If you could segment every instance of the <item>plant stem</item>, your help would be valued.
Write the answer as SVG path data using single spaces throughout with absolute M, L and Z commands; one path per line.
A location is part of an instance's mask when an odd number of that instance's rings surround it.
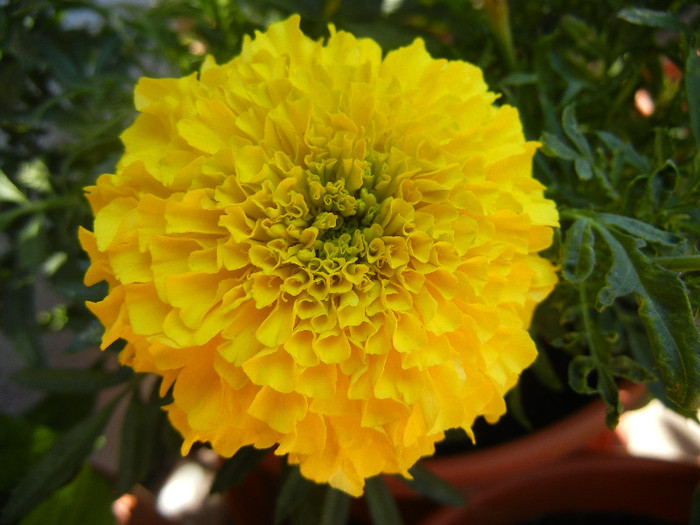
M 500 46 L 509 69 L 513 70 L 516 64 L 515 53 L 512 40 L 512 34 L 509 19 L 508 0 L 485 0 L 484 5 L 488 22 Z
M 685 256 L 676 256 L 658 257 L 654 258 L 654 261 L 668 270 L 681 272 L 690 271 L 700 271 L 700 255 L 689 255 Z

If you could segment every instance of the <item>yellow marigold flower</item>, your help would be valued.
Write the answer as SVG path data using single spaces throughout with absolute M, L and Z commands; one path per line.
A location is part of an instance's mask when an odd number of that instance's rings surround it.
M 366 478 L 382 473 L 404 474 L 420 457 L 432 454 L 445 429 L 470 426 L 480 414 L 493 422 L 505 412 L 504 396 L 537 353 L 527 331 L 535 305 L 551 291 L 556 279 L 552 266 L 536 253 L 549 246 L 558 218 L 553 201 L 543 198 L 543 187 L 531 176 L 531 161 L 538 144 L 525 141 L 516 109 L 495 104 L 478 68 L 465 62 L 432 59 L 421 40 L 385 55 L 374 41 L 331 29 L 327 42 L 313 41 L 301 33 L 297 15 L 244 42 L 240 56 L 221 66 L 208 57 L 199 73 L 178 79 L 140 79 L 135 91 L 136 121 L 121 135 L 126 150 L 114 174 L 103 174 L 87 192 L 95 215 L 94 232 L 82 230 L 79 236 L 92 261 L 85 283 L 107 280 L 110 290 L 105 300 L 88 305 L 106 327 L 103 348 L 119 338 L 128 341 L 120 360 L 137 370 L 162 375 L 164 392 L 173 387 L 173 403 L 167 408 L 172 424 L 184 435 L 183 454 L 197 441 L 209 442 L 218 453 L 228 457 L 244 446 L 275 447 L 307 477 L 359 496 Z

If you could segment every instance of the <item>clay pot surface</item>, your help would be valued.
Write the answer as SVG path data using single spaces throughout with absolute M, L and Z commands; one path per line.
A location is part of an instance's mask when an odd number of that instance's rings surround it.
M 506 443 L 482 449 L 477 449 L 459 454 L 424 459 L 422 465 L 434 474 L 460 490 L 468 491 L 491 485 L 501 480 L 508 479 L 530 469 L 552 462 L 581 450 L 592 449 L 608 449 L 620 443 L 614 431 L 608 429 L 605 422 L 605 404 L 601 399 L 597 399 L 561 420 L 540 430 Z M 626 409 L 636 408 L 647 391 L 643 384 L 630 384 L 620 388 L 620 399 Z M 393 476 L 385 479 L 395 495 L 400 499 L 411 499 L 424 497 Z
M 696 465 L 610 453 L 590 452 L 536 469 L 527 470 L 503 482 L 473 493 L 463 508 L 442 508 L 424 521 L 424 525 L 516 525 L 538 517 L 572 512 L 599 513 L 622 513 L 661 520 L 665 523 L 688 523 L 692 492 L 700 480 L 700 466 Z

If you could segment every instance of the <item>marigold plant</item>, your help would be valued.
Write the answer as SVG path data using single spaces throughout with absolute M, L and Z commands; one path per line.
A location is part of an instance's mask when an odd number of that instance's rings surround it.
M 140 79 L 134 99 L 140 115 L 122 135 L 125 151 L 114 174 L 104 174 L 86 191 L 94 213 L 94 233 L 83 229 L 79 239 L 93 262 L 85 277 L 87 285 L 107 280 L 109 292 L 105 300 L 88 305 L 106 328 L 102 346 L 124 339 L 121 361 L 139 371 L 162 375 L 162 395 L 173 389 L 168 417 L 184 437 L 183 454 L 197 441 L 208 442 L 221 455 L 230 456 L 244 446 L 275 447 L 308 478 L 359 496 L 365 479 L 383 472 L 408 475 L 408 469 L 454 426 L 469 430 L 478 415 L 495 422 L 505 411 L 504 395 L 537 355 L 528 331 L 534 307 L 548 295 L 557 280 L 551 264 L 537 254 L 550 244 L 558 218 L 554 203 L 543 196 L 543 186 L 531 176 L 531 161 L 538 144 L 525 141 L 517 111 L 488 91 L 480 69 L 465 62 L 432 59 L 421 40 L 383 56 L 377 43 L 331 28 L 327 42 L 313 41 L 302 33 L 295 15 L 244 42 L 241 55 L 221 66 L 208 57 L 199 73 L 177 79 Z

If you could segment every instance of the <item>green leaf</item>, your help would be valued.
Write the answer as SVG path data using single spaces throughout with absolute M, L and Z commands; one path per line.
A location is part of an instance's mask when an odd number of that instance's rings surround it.
M 397 504 L 390 490 L 380 476 L 376 476 L 366 480 L 365 492 L 368 506 L 372 520 L 375 525 L 403 525 L 403 521 L 400 514 Z
M 71 354 L 78 353 L 91 348 L 98 348 L 101 342 L 104 329 L 99 321 L 95 320 L 90 320 L 73 338 L 63 350 L 63 354 Z
M 56 492 L 26 516 L 18 525 L 54 525 L 77 524 L 104 525 L 115 525 L 115 518 L 111 509 L 113 498 L 111 486 L 107 479 L 96 472 L 86 463 L 76 478 L 70 483 Z
M 40 461 L 31 468 L 13 490 L 0 518 L 0 523 L 9 524 L 14 522 L 59 488 L 69 481 L 88 455 L 92 452 L 96 441 L 113 412 L 120 398 L 118 397 L 98 412 L 83 420 L 57 439 L 49 450 Z
M 24 386 L 41 390 L 63 393 L 80 393 L 95 392 L 124 382 L 132 376 L 131 369 L 123 367 L 115 372 L 77 368 L 26 368 L 14 375 L 13 379 L 18 383 Z
M 574 391 L 583 394 L 592 394 L 597 392 L 596 388 L 592 387 L 589 377 L 593 371 L 597 369 L 595 360 L 592 356 L 584 355 L 577 355 L 570 362 L 568 371 L 569 377 L 569 384 Z
M 164 413 L 158 403 L 157 388 L 154 389 L 149 403 L 144 403 L 136 392 L 132 395 L 125 414 L 121 431 L 120 442 L 119 464 L 115 484 L 115 488 L 118 495 L 130 491 L 134 485 L 144 480 L 154 465 L 158 446 L 157 440 L 163 419 Z
M 592 272 L 595 265 L 596 258 L 595 251 L 593 247 L 595 240 L 589 221 L 584 219 L 580 219 L 575 221 L 567 231 L 564 246 L 564 261 L 562 265 L 562 271 L 565 278 L 570 282 L 575 284 L 583 281 L 588 278 Z
M 33 212 L 37 209 L 27 201 L 24 205 L 12 208 L 12 209 L 0 213 L 0 231 L 4 230 L 11 224 L 19 218 Z
M 594 170 L 589 160 L 583 157 L 579 157 L 574 160 L 574 167 L 579 179 L 587 181 L 592 179 L 594 175 Z
M 8 415 L 0 414 L 0 466 L 0 491 L 6 491 L 15 486 L 30 466 L 38 460 L 49 448 L 55 437 L 53 432 L 45 426 L 33 424 L 21 418 Z
M 620 355 L 611 358 L 607 368 L 617 377 L 622 377 L 638 383 L 654 381 L 656 378 L 647 368 L 628 356 L 624 355 Z
M 700 271 L 700 255 L 688 255 L 686 256 L 677 256 L 657 257 L 653 259 L 656 263 L 669 270 L 677 272 Z
M 536 84 L 538 80 L 537 74 L 533 73 L 515 72 L 511 73 L 501 80 L 501 84 L 509 86 L 520 86 L 525 85 Z
M 0 168 L 0 202 L 6 202 L 23 203 L 28 201 L 27 197 L 24 194 L 7 176 Z
M 230 486 L 235 485 L 243 481 L 250 471 L 255 469 L 264 455 L 268 453 L 268 449 L 257 449 L 251 445 L 242 448 L 222 465 L 218 472 L 211 488 L 211 492 L 221 492 Z
M 314 484 L 302 476 L 298 466 L 291 466 L 279 492 L 275 503 L 274 524 L 279 525 L 285 521 L 299 504 L 306 499 L 307 494 Z
M 588 159 L 592 158 L 591 150 L 587 140 L 579 128 L 578 122 L 575 115 L 575 110 L 573 105 L 568 105 L 564 110 L 562 116 L 562 123 L 564 131 L 569 138 L 574 144 L 584 158 Z
M 559 377 L 555 369 L 553 364 L 548 355 L 546 349 L 540 347 L 537 357 L 531 366 L 530 369 L 541 383 L 554 392 L 558 392 L 564 390 L 564 385 L 562 381 Z
M 598 294 L 599 307 L 609 306 L 616 298 L 634 293 L 639 301 L 639 315 L 649 337 L 656 368 L 666 388 L 667 396 L 681 408 L 700 408 L 700 334 L 694 320 L 686 290 L 678 275 L 656 264 L 640 251 L 636 240 L 628 235 L 596 226 L 610 248 L 613 258 L 612 266 L 606 276 L 606 285 Z
M 683 33 L 687 30 L 686 26 L 679 20 L 677 16 L 667 11 L 661 11 L 637 7 L 621 9 L 618 13 L 618 17 L 630 23 L 643 26 L 660 28 Z
M 525 429 L 529 430 L 533 430 L 533 425 L 528 415 L 523 399 L 521 384 L 517 383 L 511 390 L 506 393 L 505 400 L 508 414 L 513 417 L 514 420 Z
M 694 46 L 690 46 L 685 66 L 685 76 L 686 100 L 688 107 L 688 114 L 690 118 L 691 131 L 695 139 L 696 144 L 700 147 L 700 49 Z
M 328 486 L 326 490 L 320 517 L 319 525 L 344 525 L 348 522 L 351 497 L 346 493 Z
M 648 172 L 651 168 L 649 161 L 646 157 L 637 152 L 632 145 L 624 141 L 612 133 L 605 131 L 597 131 L 596 134 L 609 150 L 622 156 L 623 160 L 636 168 L 642 172 Z
M 465 502 L 465 498 L 462 493 L 444 480 L 438 477 L 419 463 L 417 463 L 408 471 L 414 479 L 400 478 L 408 485 L 427 497 L 441 504 L 453 506 L 462 506 Z
M 2 294 L 2 303 L 0 307 L 0 317 L 4 334 L 11 342 L 14 350 L 19 354 L 28 366 L 42 366 L 45 362 L 45 358 L 43 346 L 37 327 L 37 323 L 35 318 L 36 312 L 34 296 L 34 287 L 29 285 L 6 286 Z
M 22 163 L 17 176 L 17 180 L 25 187 L 33 189 L 41 193 L 48 193 L 52 191 L 50 180 L 50 175 L 47 167 L 41 159 L 36 158 L 28 162 Z
M 648 242 L 660 244 L 668 246 L 675 246 L 680 240 L 676 235 L 657 228 L 645 222 L 629 217 L 614 214 L 604 213 L 600 213 L 596 215 L 605 224 L 623 231 L 637 238 L 643 239 Z
M 615 429 L 619 422 L 619 418 L 622 411 L 622 406 L 619 397 L 619 391 L 614 377 L 607 368 L 598 367 L 598 376 L 597 389 L 606 405 L 606 423 L 609 429 Z
M 540 140 L 543 144 L 543 151 L 546 155 L 560 158 L 566 160 L 575 160 L 581 156 L 577 152 L 567 145 L 557 136 L 548 132 L 544 132 Z

